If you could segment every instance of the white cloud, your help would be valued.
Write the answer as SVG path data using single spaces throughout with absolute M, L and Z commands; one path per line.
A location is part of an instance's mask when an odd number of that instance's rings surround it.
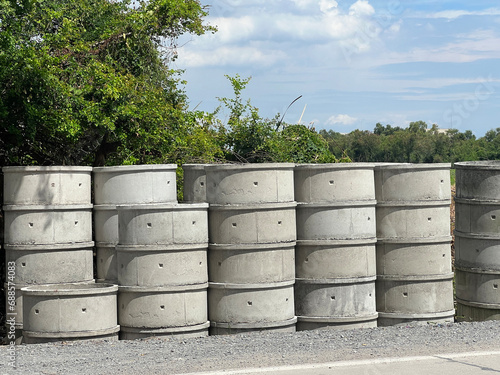
M 320 48 L 327 53 L 318 57 L 329 63 L 344 58 L 348 55 L 369 51 L 378 41 L 381 29 L 375 19 L 375 11 L 368 0 L 359 0 L 353 3 L 348 10 L 341 10 L 336 0 L 294 0 L 291 5 L 279 7 L 273 2 L 252 7 L 245 5 L 229 7 L 231 14 L 222 13 L 222 17 L 208 17 L 206 21 L 218 27 L 218 32 L 194 38 L 179 51 L 178 65 L 183 66 L 203 66 L 204 62 L 209 66 L 216 60 L 232 60 L 228 58 L 207 57 L 210 53 L 215 54 L 217 50 L 223 49 L 226 54 L 233 50 L 233 62 L 241 61 L 245 66 L 245 61 L 240 57 L 241 49 L 251 50 L 258 55 L 250 57 L 249 62 L 264 62 L 268 65 L 269 60 L 261 59 L 260 56 L 275 56 L 270 60 L 277 62 L 281 56 L 291 59 L 304 58 L 316 48 Z
M 257 24 L 254 18 L 249 16 L 245 16 L 236 18 L 235 17 L 217 18 L 210 22 L 217 26 L 218 28 L 217 34 L 211 35 L 211 39 L 215 39 L 221 44 L 238 42 L 236 41 L 247 39 L 255 33 Z
M 395 51 L 386 53 L 385 55 L 379 55 L 377 59 L 372 60 L 373 65 L 382 65 L 391 63 L 422 62 L 457 63 L 465 63 L 485 59 L 496 59 L 500 58 L 500 37 L 494 32 L 490 30 L 476 30 L 466 34 L 457 34 L 456 39 L 444 44 L 426 48 L 420 47 L 416 47 L 404 52 Z
M 254 47 L 236 47 L 221 47 L 213 50 L 197 51 L 183 51 L 180 55 L 179 61 L 184 66 L 194 67 L 209 66 L 251 65 L 268 66 L 275 64 L 278 61 L 286 59 L 286 55 L 280 51 L 267 51 Z
M 357 2 L 350 6 L 349 11 L 349 15 L 352 15 L 360 17 L 373 15 L 375 12 L 374 8 L 371 6 L 367 0 L 358 0 Z
M 344 125 L 351 125 L 355 123 L 358 119 L 354 117 L 352 117 L 346 114 L 340 114 L 338 115 L 334 115 L 328 118 L 327 122 L 326 120 L 326 125 L 335 125 L 339 124 Z
M 311 5 L 317 3 L 317 1 L 315 0 L 292 0 L 295 5 L 299 8 L 303 9 L 311 7 Z
M 448 10 L 434 13 L 426 15 L 426 18 L 442 18 L 451 20 L 459 18 L 465 16 L 495 16 L 500 15 L 500 8 L 491 8 L 486 10 L 478 11 L 456 10 Z
M 333 0 L 320 0 L 320 8 L 321 12 L 325 13 L 336 14 L 334 15 L 338 14 L 338 5 L 337 1 Z

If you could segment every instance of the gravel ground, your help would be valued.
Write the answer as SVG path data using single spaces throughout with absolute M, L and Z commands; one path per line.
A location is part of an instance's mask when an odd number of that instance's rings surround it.
M 500 351 L 500 321 L 461 323 L 364 329 L 345 331 L 306 331 L 294 333 L 261 333 L 227 336 L 214 336 L 197 339 L 162 339 L 154 338 L 142 340 L 120 341 L 70 342 L 44 344 L 20 345 L 16 347 L 17 369 L 11 369 L 7 364 L 8 346 L 0 346 L 0 374 L 93 374 L 179 374 L 200 371 L 210 371 L 241 368 L 328 362 L 374 358 L 440 354 L 483 350 L 490 351 Z

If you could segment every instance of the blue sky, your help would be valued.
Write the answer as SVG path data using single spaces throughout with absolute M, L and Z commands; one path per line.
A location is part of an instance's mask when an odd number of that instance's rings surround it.
M 218 27 L 218 33 L 202 36 L 184 37 L 179 40 L 178 58 L 172 67 L 185 70 L 186 88 L 191 107 L 212 112 L 219 104 L 217 97 L 231 97 L 232 90 L 225 74 L 252 78 L 244 94 L 260 111 L 261 116 L 272 118 L 278 113 L 282 114 L 294 98 L 303 95 L 286 113 L 285 122 L 313 125 L 317 130 L 324 129 L 346 133 L 355 129 L 372 130 L 377 122 L 405 127 L 412 121 L 422 120 L 445 129 L 472 130 L 476 136 L 483 136 L 486 131 L 500 126 L 500 3 L 495 1 L 401 0 L 202 0 L 202 4 L 210 6 L 207 22 Z

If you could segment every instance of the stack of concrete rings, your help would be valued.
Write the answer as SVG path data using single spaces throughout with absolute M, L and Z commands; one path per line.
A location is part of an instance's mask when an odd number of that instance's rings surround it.
M 119 237 L 117 248 L 118 281 L 119 285 L 118 304 L 118 320 L 121 327 L 120 339 L 136 339 L 154 336 L 174 336 L 178 338 L 201 337 L 208 335 L 207 298 L 208 279 L 207 262 L 208 234 L 208 203 L 188 204 L 164 203 L 160 204 L 125 205 L 118 206 Z
M 230 165 L 226 164 L 206 166 L 206 191 L 209 207 L 209 319 L 211 323 L 210 333 L 218 335 L 257 331 L 290 332 L 295 331 L 296 319 L 294 312 L 294 301 L 293 288 L 295 280 L 295 269 L 294 250 L 296 235 L 295 203 L 293 188 L 293 163 L 277 163 Z
M 451 199 L 450 176 L 450 165 L 442 163 L 434 164 L 393 164 L 388 163 L 375 166 L 375 187 L 377 203 L 377 310 L 379 314 L 378 326 L 387 326 L 403 324 L 408 322 L 425 323 L 432 322 L 441 323 L 454 321 L 453 276 L 451 259 L 450 210 Z
M 295 297 L 297 320 L 297 330 L 367 328 L 377 326 L 377 315 L 375 301 L 375 248 L 376 238 L 375 215 L 374 164 L 356 163 L 342 164 L 300 164 L 295 167 L 295 198 L 297 202 L 297 229 Z
M 500 320 L 500 161 L 476 161 L 456 163 L 456 195 L 455 202 L 456 208 L 455 253 L 456 290 L 457 308 L 457 319 L 468 321 Z
M 116 255 L 116 246 L 118 242 L 118 216 L 117 205 L 132 204 L 167 203 L 177 203 L 176 178 L 176 164 L 159 164 L 157 165 L 145 165 L 98 167 L 93 168 L 94 204 L 93 212 L 96 248 L 96 273 L 98 282 L 113 283 L 118 283 Z
M 22 305 L 22 288 L 38 284 L 91 283 L 93 278 L 92 206 L 91 201 L 91 167 L 36 167 L 4 167 L 4 196 L 6 265 L 14 265 L 14 282 L 16 286 L 17 324 L 22 327 L 26 310 Z M 42 342 L 66 336 L 63 332 L 35 332 L 25 328 L 23 334 L 25 342 Z M 103 332 L 103 336 L 116 334 L 116 323 L 110 330 Z M 45 311 L 45 313 L 58 315 L 58 311 Z M 30 322 L 28 327 L 33 325 L 37 322 Z M 82 338 L 88 334 L 83 331 Z M 32 319 L 40 319 L 38 315 Z

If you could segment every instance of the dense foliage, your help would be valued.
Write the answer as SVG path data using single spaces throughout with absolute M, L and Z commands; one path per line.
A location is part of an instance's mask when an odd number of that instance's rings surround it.
M 373 132 L 356 130 L 345 135 L 331 131 L 321 131 L 299 124 L 284 124 L 279 114 L 270 119 L 262 118 L 250 101 L 242 99 L 242 93 L 251 78 L 227 77 L 234 91 L 233 98 L 220 98 L 220 106 L 211 113 L 190 111 L 179 72 L 169 69 L 169 63 L 176 58 L 176 39 L 185 32 L 197 35 L 216 30 L 203 22 L 208 9 L 196 0 L 0 0 L 0 165 L 112 165 L 123 164 L 207 162 L 284 162 L 317 163 L 342 161 L 447 162 L 466 160 L 496 159 L 500 157 L 500 127 L 478 139 L 469 131 L 461 133 L 456 130 L 440 131 L 435 124 L 429 130 L 423 121 L 412 122 L 407 129 L 377 123 Z
M 394 127 L 390 125 L 384 125 L 377 123 L 373 131 L 366 131 L 356 130 L 347 134 L 342 134 L 332 131 L 321 130 L 320 133 L 328 142 L 330 150 L 334 155 L 339 156 L 346 153 L 353 161 L 362 162 L 405 162 L 418 163 L 451 162 L 477 160 L 492 160 L 500 158 L 500 128 L 488 131 L 484 137 L 476 138 L 470 129 L 462 133 L 455 129 L 440 129 L 434 124 L 430 129 L 424 121 L 411 122 L 407 128 Z
M 64 164 L 147 163 L 175 157 L 184 144 L 192 116 L 186 116 L 186 97 L 179 87 L 176 73 L 168 69 L 168 64 L 175 56 L 175 42 L 182 33 L 202 34 L 213 29 L 203 24 L 202 19 L 207 13 L 198 0 L 120 0 L 0 0 L 0 164 Z
M 336 158 L 329 150 L 327 142 L 314 129 L 298 124 L 287 124 L 282 122 L 278 113 L 274 119 L 266 119 L 261 117 L 258 112 L 258 108 L 254 107 L 249 100 L 245 101 L 242 98 L 242 93 L 251 78 L 242 79 L 238 75 L 234 77 L 227 76 L 232 86 L 234 93 L 234 98 L 220 98 L 221 106 L 210 116 L 212 120 L 211 129 L 217 129 L 219 143 L 221 147 L 223 159 L 230 162 L 281 162 L 314 163 L 337 162 Z M 227 122 L 225 123 L 220 120 L 221 115 L 226 112 Z

